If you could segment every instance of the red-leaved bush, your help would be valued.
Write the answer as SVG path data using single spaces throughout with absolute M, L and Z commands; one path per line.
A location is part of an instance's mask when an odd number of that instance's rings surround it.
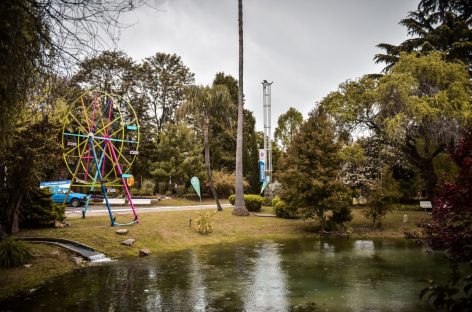
M 452 158 L 459 167 L 459 174 L 454 182 L 442 182 L 437 188 L 436 196 L 433 200 L 433 205 L 432 220 L 422 223 L 423 234 L 428 245 L 433 249 L 446 250 L 453 260 L 460 262 L 472 260 L 472 129 L 469 129 L 460 143 L 455 149 L 450 152 Z

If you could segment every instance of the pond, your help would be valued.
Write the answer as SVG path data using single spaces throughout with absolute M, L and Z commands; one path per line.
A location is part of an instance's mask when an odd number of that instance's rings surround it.
M 418 295 L 421 289 L 427 285 L 426 279 L 446 280 L 449 273 L 448 264 L 440 253 L 430 254 L 410 241 L 402 240 L 331 240 L 299 239 L 297 240 L 269 241 L 211 246 L 155 257 L 127 259 L 85 268 L 52 281 L 34 292 L 10 299 L 0 304 L 0 311 L 293 311 L 388 311 L 429 311 L 428 306 L 420 302 Z M 316 309 L 311 309 L 314 302 Z

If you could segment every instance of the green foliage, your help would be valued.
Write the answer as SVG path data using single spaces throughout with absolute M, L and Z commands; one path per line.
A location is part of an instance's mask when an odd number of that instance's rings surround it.
M 383 218 L 389 211 L 393 209 L 393 204 L 400 198 L 401 194 L 399 191 L 399 186 L 398 182 L 394 180 L 390 172 L 384 170 L 383 176 L 381 180 L 376 182 L 372 187 L 370 192 L 369 199 L 369 203 L 364 212 L 365 217 L 372 220 L 373 229 L 378 228 L 382 228 L 381 222 Z
M 247 210 L 253 212 L 258 212 L 261 210 L 262 204 L 264 200 L 263 197 L 262 197 L 258 195 L 251 195 L 253 194 L 246 195 L 245 193 L 244 198 Z
M 266 206 L 272 206 L 272 199 L 268 197 L 263 197 L 263 204 L 261 205 Z
M 259 212 L 261 208 L 264 201 L 264 198 L 258 195 L 248 194 L 244 194 L 244 198 L 247 210 L 250 211 L 255 212 Z M 232 196 L 229 196 L 228 200 L 233 206 L 235 202 L 235 195 L 231 195 Z
M 472 274 L 465 277 L 456 276 L 450 284 L 444 285 L 439 285 L 434 281 L 430 281 L 429 287 L 423 289 L 420 294 L 420 299 L 425 299 L 439 309 L 456 312 L 466 311 L 470 311 L 472 304 Z
M 142 184 L 139 190 L 139 195 L 154 195 L 155 186 L 156 186 L 155 182 L 151 180 L 147 179 L 145 179 Z
M 408 16 L 400 21 L 401 25 L 405 26 L 412 37 L 397 45 L 382 43 L 377 46 L 385 51 L 385 54 L 378 54 L 374 57 L 376 62 L 383 62 L 387 64 L 385 71 L 391 68 L 394 64 L 398 62 L 401 52 L 414 52 L 418 54 L 426 54 L 434 50 L 443 52 L 448 61 L 455 61 L 459 60 L 467 64 L 469 71 L 472 71 L 472 30 L 470 22 L 471 14 L 470 5 L 470 1 L 466 0 L 447 1 L 431 0 L 421 0 L 416 11 L 409 12 Z
M 338 133 L 346 132 L 351 133 L 355 130 L 370 129 L 383 143 L 395 147 L 398 160 L 403 156 L 418 170 L 425 182 L 428 193 L 432 195 L 437 179 L 433 166 L 433 159 L 445 150 L 446 146 L 453 146 L 458 140 L 460 129 L 467 125 L 472 118 L 471 83 L 468 73 L 463 64 L 446 62 L 439 53 L 431 53 L 418 58 L 415 54 L 402 54 L 395 66 L 379 79 L 367 76 L 355 81 L 348 81 L 340 85 L 340 89 L 328 95 L 321 103 L 336 122 Z
M 349 205 L 345 204 L 340 206 L 333 210 L 332 215 L 329 217 L 327 225 L 328 229 L 336 231 L 349 231 L 349 224 L 352 220 L 353 217 Z M 342 202 L 346 203 L 346 201 Z
M 158 52 L 153 56 L 146 58 L 140 69 L 142 83 L 148 97 L 147 101 L 149 102 L 153 113 L 153 122 L 158 131 L 161 131 L 167 123 L 172 123 L 175 119 L 175 115 L 185 100 L 187 90 L 194 82 L 194 74 L 190 72 L 189 68 L 185 66 L 180 56 L 173 54 L 162 53 Z
M 459 172 L 459 168 L 447 153 L 442 153 L 433 158 L 433 163 L 434 169 L 438 177 L 442 181 L 454 181 Z
M 279 196 L 275 196 L 273 200 L 272 201 L 271 205 L 277 217 L 282 218 L 298 218 L 297 211 L 297 207 L 289 206 L 288 206 L 286 202 L 282 200 Z
M 225 171 L 213 171 L 212 174 L 214 185 L 215 188 L 218 194 L 223 197 L 227 197 L 233 194 L 234 194 L 234 187 L 236 179 L 234 171 L 233 173 L 229 173 Z M 246 189 L 249 185 L 247 181 L 244 181 L 244 186 Z
M 173 183 L 183 184 L 190 180 L 191 177 L 195 175 L 203 176 L 204 171 L 202 152 L 203 147 L 201 143 L 197 138 L 194 131 L 185 122 L 180 122 L 176 124 L 167 124 L 164 128 L 158 135 L 159 142 L 154 152 L 157 160 L 151 166 L 151 172 L 155 179 L 161 182 L 168 182 L 171 178 Z
M 22 217 L 20 223 L 23 227 L 31 227 L 46 226 L 51 225 L 55 220 L 60 221 L 64 220 L 65 216 L 65 206 L 54 203 L 51 198 L 51 193 L 46 189 L 40 189 L 36 188 L 33 192 L 31 197 L 28 201 L 23 204 Z
M 23 242 L 10 239 L 5 239 L 0 241 L 0 267 L 9 268 L 19 266 L 28 262 L 32 257 L 29 249 Z
M 230 195 L 228 199 L 228 200 L 230 203 L 230 204 L 234 205 L 235 203 L 235 195 Z
M 211 233 L 213 228 L 213 224 L 214 220 L 213 219 L 215 212 L 216 211 L 208 211 L 204 212 L 196 212 L 197 216 L 195 219 L 194 224 L 194 229 L 199 233 L 203 235 L 205 235 Z
M 297 213 L 306 218 L 313 218 L 319 221 L 323 233 L 326 220 L 326 212 L 345 204 L 347 189 L 342 182 L 338 180 L 341 161 L 339 157 L 340 144 L 336 142 L 335 129 L 322 108 L 319 108 L 310 113 L 308 120 L 303 123 L 298 134 L 294 138 L 287 152 L 287 156 L 283 161 L 280 176 L 282 187 L 281 197 L 286 203 L 288 207 L 298 208 Z
M 290 107 L 286 113 L 280 115 L 278 119 L 278 125 L 274 133 L 274 138 L 280 145 L 283 151 L 286 151 L 288 147 L 292 141 L 293 137 L 298 133 L 300 127 L 303 122 L 303 115 L 299 111 L 292 107 Z

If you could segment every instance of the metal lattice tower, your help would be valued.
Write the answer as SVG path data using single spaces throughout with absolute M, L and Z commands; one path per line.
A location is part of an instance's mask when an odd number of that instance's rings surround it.
M 266 152 L 266 164 L 265 175 L 267 183 L 271 182 L 272 174 L 272 155 L 271 132 L 271 86 L 273 82 L 268 82 L 267 80 L 263 80 L 262 84 L 263 86 L 263 102 L 264 136 L 264 148 Z

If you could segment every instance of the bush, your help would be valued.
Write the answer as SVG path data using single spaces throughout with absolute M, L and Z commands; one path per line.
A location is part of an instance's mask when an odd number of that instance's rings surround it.
M 184 186 L 186 185 L 178 185 L 175 190 L 175 195 L 180 198 L 184 197 L 184 193 L 185 194 L 188 192 L 186 187 Z
M 215 213 L 215 211 L 208 211 L 204 213 L 202 212 L 196 212 L 197 216 L 194 223 L 194 229 L 199 233 L 205 235 L 211 232 L 212 232 L 213 222 L 213 217 Z
M 333 210 L 333 214 L 329 217 L 328 221 L 327 226 L 329 230 L 345 231 L 349 229 L 349 224 L 352 220 L 353 216 L 352 216 L 350 207 L 346 205 Z
M 235 195 L 230 195 L 228 199 L 228 200 L 234 207 L 235 201 Z
M 235 173 L 229 173 L 225 171 L 213 171 L 212 173 L 213 183 L 218 195 L 223 198 L 223 197 L 227 197 L 234 193 L 234 187 L 236 180 Z M 248 189 L 249 183 L 244 179 L 243 184 L 244 189 Z
M 186 193 L 182 195 L 184 196 L 181 196 L 185 199 L 192 200 L 198 200 L 199 198 L 198 193 L 197 195 L 194 191 L 193 193 Z
M 263 197 L 263 204 L 261 205 L 266 206 L 271 206 L 272 204 L 272 199 L 268 197 Z
M 6 239 L 0 242 L 0 267 L 6 268 L 15 267 L 27 263 L 32 257 L 28 247 L 22 242 L 10 239 Z
M 297 218 L 297 216 L 296 209 L 293 208 L 288 206 L 279 196 L 276 196 L 272 201 L 272 205 L 274 212 L 278 218 Z
M 133 196 L 139 195 L 140 191 L 138 188 L 134 187 L 130 188 L 130 194 Z
M 140 189 L 140 195 L 152 195 L 154 194 L 155 184 L 152 180 L 147 179 L 143 181 L 143 182 Z
M 30 227 L 47 226 L 51 224 L 55 221 L 60 221 L 64 220 L 65 206 L 54 203 L 51 198 L 51 194 L 48 189 L 41 189 L 37 188 L 39 189 L 34 190 L 30 200 L 25 202 L 23 206 L 21 225 L 24 227 Z
M 258 212 L 261 210 L 262 204 L 264 200 L 262 196 L 250 194 L 245 194 L 244 197 L 245 202 L 247 210 L 250 211 L 254 212 Z M 228 199 L 231 204 L 234 205 L 235 201 L 235 195 L 231 195 Z

